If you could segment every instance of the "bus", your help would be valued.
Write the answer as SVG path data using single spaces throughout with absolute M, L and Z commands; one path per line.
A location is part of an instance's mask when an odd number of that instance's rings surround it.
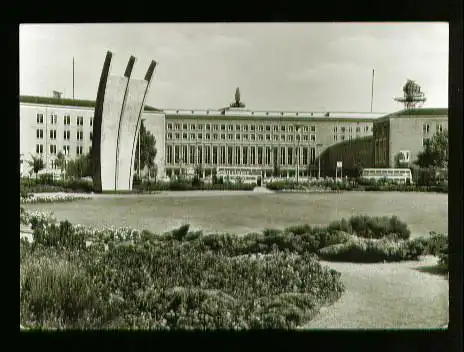
M 216 170 L 216 177 L 222 177 L 224 181 L 235 183 L 257 184 L 258 186 L 261 182 L 262 178 L 262 169 L 258 168 L 242 167 L 218 167 Z
M 377 181 L 382 180 L 388 180 L 400 183 L 412 183 L 412 174 L 409 168 L 367 168 L 363 169 L 361 178 L 368 180 L 373 180 Z

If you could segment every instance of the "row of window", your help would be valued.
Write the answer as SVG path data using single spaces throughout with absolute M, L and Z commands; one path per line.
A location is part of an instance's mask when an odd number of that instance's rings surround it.
M 43 144 L 37 144 L 36 147 L 36 153 L 39 154 L 43 154 L 44 152 L 44 148 Z M 49 145 L 49 153 L 52 154 L 57 154 L 57 146 L 55 145 Z M 70 147 L 69 145 L 65 145 L 64 147 L 63 145 L 63 154 L 65 155 L 69 155 L 70 153 Z M 78 155 L 82 155 L 83 153 L 83 146 L 77 146 L 76 149 L 76 154 Z M 90 148 L 89 146 L 89 150 L 90 152 Z
M 43 129 L 37 129 L 36 131 L 36 135 L 37 139 L 43 139 L 44 137 L 44 133 Z M 56 140 L 57 135 L 57 131 L 55 130 L 49 130 L 49 138 L 52 140 Z M 69 130 L 65 130 L 67 131 L 64 131 L 63 136 L 64 140 L 70 140 L 70 136 L 71 134 Z M 76 131 L 76 136 L 77 140 L 83 140 L 83 131 Z M 93 132 L 90 132 L 89 136 L 90 140 L 91 142 L 93 138 Z
M 282 126 L 274 125 L 257 125 L 225 124 L 193 124 L 167 123 L 167 130 L 188 130 L 193 131 L 197 130 L 218 131 L 245 131 L 243 132 L 252 131 L 256 131 L 260 132 L 267 131 L 271 131 L 278 132 L 279 130 L 283 132 L 292 132 L 297 131 L 297 127 L 292 125 L 280 125 Z M 302 126 L 301 130 L 304 132 L 316 132 L 316 126 Z
M 339 129 L 338 126 L 334 126 L 333 131 L 336 133 L 340 132 L 343 133 L 348 132 L 352 133 L 353 131 L 353 127 L 351 127 L 351 126 L 347 128 L 343 126 Z M 356 126 L 355 131 L 358 133 L 362 132 L 361 131 L 361 127 L 360 126 Z M 365 126 L 364 128 L 364 132 L 369 132 L 369 126 Z M 373 130 L 373 127 L 371 125 L 370 129 L 372 133 Z
M 430 133 L 430 124 L 423 124 L 423 133 L 426 134 Z M 437 123 L 436 126 L 436 132 L 442 132 L 444 131 L 444 127 L 443 124 L 439 123 Z
M 253 134 L 227 134 L 227 140 L 257 140 L 264 141 L 262 140 L 271 141 L 271 140 L 278 141 L 294 141 L 292 140 L 300 141 L 300 135 L 274 135 L 268 134 L 264 135 L 260 134 L 257 135 Z M 200 133 L 196 134 L 192 133 L 188 134 L 184 132 L 185 133 L 174 133 L 168 132 L 166 136 L 168 140 L 176 139 L 177 140 L 202 140 L 204 136 L 204 140 L 226 140 L 226 134 L 221 134 L 213 133 L 212 135 L 208 133 L 204 134 Z M 303 135 L 302 138 L 303 141 L 316 141 L 316 137 L 315 133 L 310 135 Z
M 333 135 L 333 140 L 334 142 L 338 142 L 340 139 L 340 141 L 344 141 L 346 140 L 346 136 L 344 135 Z M 358 138 L 356 137 L 351 136 L 353 135 L 349 135 L 348 138 L 348 140 L 352 140 L 354 138 Z
M 79 126 L 83 126 L 84 124 L 84 117 L 82 116 L 77 116 L 76 119 L 76 125 Z M 71 123 L 71 116 L 69 115 L 64 115 L 63 120 L 64 125 L 70 125 Z M 43 124 L 44 122 L 44 116 L 42 113 L 38 113 L 37 116 L 37 124 Z M 55 125 L 53 124 L 57 124 L 57 115 L 51 113 L 50 118 L 50 124 Z M 92 125 L 93 127 L 93 117 L 91 117 L 89 122 L 91 127 Z
M 375 159 L 376 163 L 383 163 L 387 162 L 388 157 L 387 156 L 387 140 L 385 139 L 375 140 L 375 147 L 374 151 Z
M 231 165 L 295 165 L 299 161 L 301 165 L 314 164 L 316 153 L 315 147 L 300 147 L 300 153 L 298 153 L 298 148 L 292 147 L 272 147 L 224 146 L 182 146 L 176 145 L 174 146 L 168 145 L 166 149 L 166 160 L 167 164 L 175 164 L 179 165 L 194 164 Z

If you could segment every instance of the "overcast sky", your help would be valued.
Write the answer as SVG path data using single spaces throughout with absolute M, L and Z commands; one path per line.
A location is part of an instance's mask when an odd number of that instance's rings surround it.
M 146 103 L 161 108 L 218 108 L 226 106 L 233 100 L 235 88 L 240 87 L 242 101 L 251 109 L 318 111 L 370 111 L 372 69 L 375 68 L 373 111 L 392 112 L 402 107 L 392 100 L 394 96 L 402 95 L 402 88 L 407 78 L 415 80 L 421 85 L 428 99 L 424 107 L 448 107 L 448 23 L 271 23 L 141 24 L 74 24 L 20 25 L 20 94 L 50 96 L 53 90 L 63 91 L 65 97 L 72 97 L 72 60 L 75 59 L 75 98 L 95 100 L 101 71 L 107 49 L 114 53 L 111 74 L 123 75 L 130 54 L 138 58 L 131 77 L 142 79 L 152 58 L 158 63 Z

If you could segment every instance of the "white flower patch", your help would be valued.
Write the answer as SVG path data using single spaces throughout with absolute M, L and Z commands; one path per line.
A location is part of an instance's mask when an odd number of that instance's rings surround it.
M 26 198 L 20 196 L 20 203 L 23 204 L 49 203 L 54 202 L 62 202 L 78 200 L 86 199 L 90 199 L 93 197 L 87 194 L 65 193 L 35 193 Z

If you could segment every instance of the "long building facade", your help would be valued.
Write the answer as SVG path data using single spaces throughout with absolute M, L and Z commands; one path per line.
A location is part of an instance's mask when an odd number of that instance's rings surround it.
M 434 131 L 447 127 L 448 109 L 419 109 L 413 114 L 400 112 L 396 114 L 352 112 L 303 112 L 251 110 L 243 108 L 208 109 L 202 110 L 161 110 L 145 106 L 142 118 L 146 127 L 155 137 L 157 153 L 155 160 L 158 178 L 169 177 L 183 173 L 192 173 L 195 168 L 199 168 L 204 176 L 209 176 L 219 167 L 234 167 L 260 169 L 263 177 L 276 176 L 284 177 L 305 176 L 334 176 L 336 161 L 345 161 L 346 166 L 394 167 L 394 161 L 397 154 L 404 151 L 412 162 L 423 146 L 423 140 L 430 137 Z M 55 163 L 56 156 L 60 150 L 65 154 L 67 161 L 89 152 L 92 144 L 93 117 L 95 103 L 91 101 L 30 97 L 20 97 L 20 152 L 21 174 L 26 175 L 31 172 L 27 162 L 34 155 L 41 155 L 45 163 L 45 172 L 59 173 Z

